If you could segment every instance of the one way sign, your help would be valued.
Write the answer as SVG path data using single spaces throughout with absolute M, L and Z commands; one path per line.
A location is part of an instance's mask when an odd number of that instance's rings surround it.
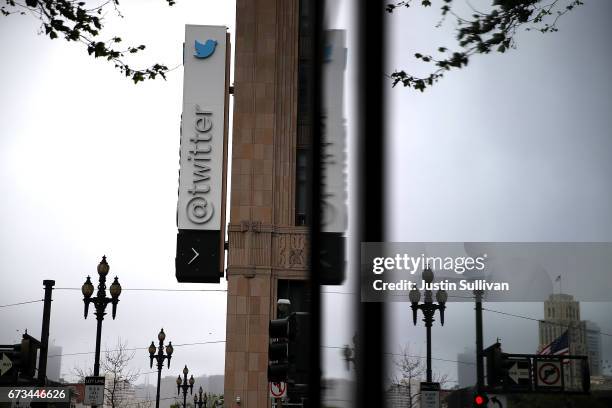
M 5 354 L 3 353 L 1 357 L 0 358 L 0 376 L 4 375 L 5 374 L 9 371 L 10 371 L 13 366 L 11 359 Z

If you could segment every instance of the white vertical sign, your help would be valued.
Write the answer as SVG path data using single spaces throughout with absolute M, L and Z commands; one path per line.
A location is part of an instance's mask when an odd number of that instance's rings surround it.
M 184 66 L 183 110 L 181 124 L 180 168 L 177 219 L 178 229 L 201 230 L 221 230 L 223 207 L 225 127 L 225 109 L 227 93 L 226 62 L 226 26 L 210 26 L 186 25 L 186 29 L 183 58 Z

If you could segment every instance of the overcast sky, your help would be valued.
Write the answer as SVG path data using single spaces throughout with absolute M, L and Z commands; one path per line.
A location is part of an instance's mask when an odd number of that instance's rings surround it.
M 0 101 L 0 252 L 1 266 L 0 305 L 42 298 L 42 279 L 55 279 L 57 287 L 80 288 L 87 274 L 97 279 L 96 266 L 105 253 L 109 260 L 111 278 L 117 275 L 123 288 L 226 289 L 225 281 L 218 285 L 177 284 L 174 275 L 180 113 L 182 104 L 182 48 L 185 24 L 227 25 L 234 40 L 235 2 L 182 0 L 170 8 L 161 0 L 121 2 L 122 20 L 109 11 L 106 37 L 120 35 L 126 44 L 147 44 L 145 62 L 160 62 L 177 69 L 170 73 L 167 81 L 157 80 L 135 85 L 114 69 L 111 63 L 89 57 L 83 47 L 37 35 L 38 23 L 28 16 L 3 17 L 0 26 L 0 87 L 2 94 Z M 131 347 L 148 347 L 162 326 L 173 344 L 225 340 L 226 292 L 155 292 L 123 291 L 115 322 L 107 315 L 103 325 L 102 346 L 113 346 L 120 335 Z M 55 290 L 50 339 L 67 353 L 94 351 L 96 323 L 93 315 L 84 321 L 81 290 Z M 176 347 L 172 371 L 163 373 L 176 375 L 185 363 L 196 375 L 224 373 L 224 343 Z M 0 309 L 0 344 L 16 342 L 25 327 L 37 338 L 40 333 L 42 302 Z M 62 372 L 68 374 L 75 365 L 92 367 L 93 355 L 63 356 Z M 134 366 L 148 372 L 148 354 L 144 349 L 135 355 Z
M 488 241 L 563 241 L 612 242 L 612 85 L 611 4 L 599 1 L 589 1 L 559 20 L 560 32 L 548 35 L 520 32 L 516 50 L 472 58 L 467 68 L 450 73 L 430 90 L 420 93 L 399 86 L 388 92 L 389 154 L 389 241 L 441 242 Z M 452 49 L 454 21 L 450 16 L 446 28 L 433 28 L 439 17 L 438 7 L 426 9 L 417 6 L 397 11 L 389 17 L 392 45 L 388 50 L 388 70 L 402 69 L 419 74 L 426 72 L 413 56 L 414 52 L 433 53 L 441 45 Z M 466 347 L 473 347 L 475 340 L 473 304 L 452 303 L 447 309 L 444 329 L 437 322 L 433 330 L 433 351 L 438 357 L 452 359 Z M 485 347 L 500 337 L 505 351 L 515 353 L 534 353 L 538 345 L 537 322 L 485 313 Z M 408 304 L 391 304 L 389 345 L 395 352 L 409 340 L 415 353 L 425 353 L 425 328 L 412 328 L 410 311 Z M 595 320 L 605 332 L 612 333 L 608 303 L 581 303 L 582 318 Z M 543 303 L 495 303 L 487 307 L 537 318 L 543 318 Z M 438 362 L 433 367 L 456 379 L 456 364 Z M 602 336 L 605 358 L 612 360 L 611 336 Z M 470 3 L 477 8 L 491 2 L 477 1 Z M 473 12 L 463 9 L 463 15 L 469 17 Z M 556 271 L 548 271 L 554 280 Z M 611 272 L 608 284 L 612 290 Z
M 0 25 L 0 197 L 1 305 L 42 298 L 42 279 L 55 279 L 59 288 L 79 288 L 88 274 L 95 276 L 100 256 L 107 254 L 113 278 L 116 274 L 124 288 L 225 289 L 226 285 L 176 284 L 174 274 L 176 231 L 175 218 L 182 81 L 181 52 L 185 24 L 227 25 L 233 37 L 235 2 L 182 0 L 170 9 L 163 2 L 133 1 L 121 3 L 124 20 L 109 15 L 108 38 L 119 32 L 126 43 L 147 44 L 145 62 L 161 62 L 177 69 L 163 79 L 134 85 L 105 62 L 93 60 L 78 46 L 36 35 L 38 26 L 33 18 L 17 16 L 3 19 Z M 454 72 L 424 95 L 398 87 L 389 92 L 389 207 L 390 241 L 611 241 L 612 153 L 611 83 L 607 74 L 612 71 L 609 19 L 612 5 L 592 0 L 561 20 L 561 32 L 551 35 L 521 35 L 518 51 L 475 58 L 467 69 Z M 123 291 L 116 320 L 104 319 L 102 346 L 113 346 L 120 335 L 132 347 L 147 347 L 162 326 L 174 344 L 225 340 L 225 292 L 173 292 Z M 450 43 L 451 31 L 433 29 L 438 13 L 412 9 L 388 16 L 391 31 L 405 42 L 391 42 L 389 69 L 412 66 L 412 53 Z M 55 290 L 50 339 L 67 354 L 94 351 L 95 317 L 83 320 L 80 290 Z M 450 360 L 474 342 L 472 305 L 454 304 L 448 308 L 445 328 L 434 327 L 434 353 Z M 533 352 L 538 342 L 535 322 L 485 316 L 486 345 L 499 336 L 511 352 Z M 184 363 L 197 375 L 224 373 L 224 344 L 177 346 L 170 375 L 177 375 Z M 16 342 L 25 328 L 39 337 L 42 302 L 0 309 L 0 344 Z M 350 310 L 350 296 L 324 294 L 326 345 L 340 346 L 351 341 L 353 327 L 339 324 Z M 394 351 L 409 341 L 417 352 L 424 352 L 424 329 L 411 327 L 408 304 L 393 304 L 390 343 Z M 337 348 L 323 351 L 328 377 L 347 376 Z M 582 304 L 584 314 L 612 333 L 611 323 L 601 315 L 607 304 Z M 90 355 L 63 356 L 61 372 L 69 374 L 74 366 L 91 367 L 94 358 Z M 494 305 L 528 316 L 542 317 L 542 304 Z M 347 27 L 350 13 L 341 7 L 332 18 L 331 28 Z M 147 351 L 138 351 L 133 366 L 149 372 Z M 449 363 L 434 366 L 455 378 L 456 365 Z M 351 135 L 351 104 L 347 104 L 349 148 Z M 354 56 L 348 34 L 349 77 Z M 602 338 L 610 359 L 611 341 Z M 349 286 L 329 290 L 350 292 Z

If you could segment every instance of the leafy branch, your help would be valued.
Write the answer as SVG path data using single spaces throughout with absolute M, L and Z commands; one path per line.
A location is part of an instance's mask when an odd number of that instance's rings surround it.
M 580 0 L 492 0 L 491 11 L 485 12 L 477 10 L 467 3 L 474 13 L 468 18 L 461 17 L 452 10 L 453 0 L 441 0 L 442 4 L 441 9 L 442 20 L 438 23 L 437 28 L 442 25 L 448 15 L 454 16 L 457 22 L 456 37 L 458 46 L 454 51 L 442 46 L 437 49 L 437 56 L 423 53 L 416 53 L 413 57 L 432 66 L 431 74 L 424 76 L 417 76 L 410 74 L 403 70 L 393 72 L 390 76 L 394 86 L 400 83 L 405 86 L 421 91 L 439 81 L 450 69 L 459 69 L 468 65 L 470 58 L 477 54 L 487 54 L 493 51 L 503 53 L 512 48 L 516 48 L 516 35 L 519 28 L 547 33 L 558 31 L 557 23 L 561 17 L 576 7 L 585 4 Z M 407 0 L 389 4 L 385 7 L 387 12 L 392 13 L 399 8 L 409 8 L 412 4 L 412 0 Z M 429 0 L 420 0 L 420 6 L 430 7 L 433 3 Z
M 40 34 L 44 34 L 51 39 L 55 39 L 61 36 L 68 42 L 77 42 L 83 44 L 89 55 L 95 58 L 103 58 L 113 63 L 120 72 L 137 83 L 146 79 L 154 79 L 158 76 L 164 78 L 169 69 L 166 65 L 156 63 L 148 67 L 139 69 L 130 67 L 126 62 L 126 57 L 139 53 L 145 49 L 145 45 L 131 46 L 119 48 L 122 39 L 116 36 L 104 41 L 100 41 L 101 33 L 104 27 L 104 11 L 111 6 L 119 17 L 123 17 L 119 10 L 119 0 L 106 0 L 97 5 L 90 6 L 83 0 L 27 0 L 23 2 L 15 0 L 4 0 L 4 4 L 0 6 L 0 14 L 7 17 L 14 14 L 25 15 L 30 15 L 41 21 L 41 27 Z M 170 7 L 175 4 L 175 0 L 165 0 Z

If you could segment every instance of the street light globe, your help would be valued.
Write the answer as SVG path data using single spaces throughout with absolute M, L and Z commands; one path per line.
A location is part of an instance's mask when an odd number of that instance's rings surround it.
M 111 285 L 109 290 L 112 297 L 116 299 L 118 298 L 120 294 L 122 289 L 120 283 L 119 285 L 118 279 L 119 278 L 115 277 L 113 282 Z
M 109 270 L 109 265 L 106 260 L 106 257 L 104 256 L 103 255 L 102 259 L 97 268 L 98 274 L 103 277 L 104 277 L 108 274 Z
M 428 266 L 423 270 L 422 277 L 422 278 L 426 283 L 430 284 L 429 283 L 433 282 L 434 276 L 432 269 Z
M 83 294 L 85 298 L 90 298 L 92 295 L 94 291 L 94 287 L 90 279 L 90 276 L 87 276 L 87 278 L 85 282 L 82 286 L 82 294 Z
M 196 382 L 195 381 L 193 375 L 191 375 L 189 380 L 189 384 L 192 385 Z
M 149 346 L 148 350 L 151 356 L 152 355 L 154 354 L 156 350 L 156 346 L 155 346 L 153 341 L 152 341 L 150 346 Z
M 166 347 L 166 354 L 169 356 L 171 356 L 173 352 L 173 347 L 171 342 L 169 342 L 169 343 Z
M 421 295 L 420 291 L 419 290 L 415 288 L 416 289 L 412 289 L 409 293 L 409 298 L 411 303 L 417 303 L 420 301 Z
M 185 366 L 183 370 L 183 374 L 186 375 L 187 375 L 189 371 L 186 365 Z
M 158 340 L 162 342 L 164 341 L 166 336 L 165 335 L 163 328 L 162 328 L 158 335 Z
M 180 374 L 177 378 L 176 382 L 178 387 L 179 386 L 182 384 L 182 380 L 180 376 Z
M 448 295 L 446 291 L 444 290 L 438 290 L 436 294 L 436 299 L 438 303 L 442 304 L 446 302 L 448 297 Z

